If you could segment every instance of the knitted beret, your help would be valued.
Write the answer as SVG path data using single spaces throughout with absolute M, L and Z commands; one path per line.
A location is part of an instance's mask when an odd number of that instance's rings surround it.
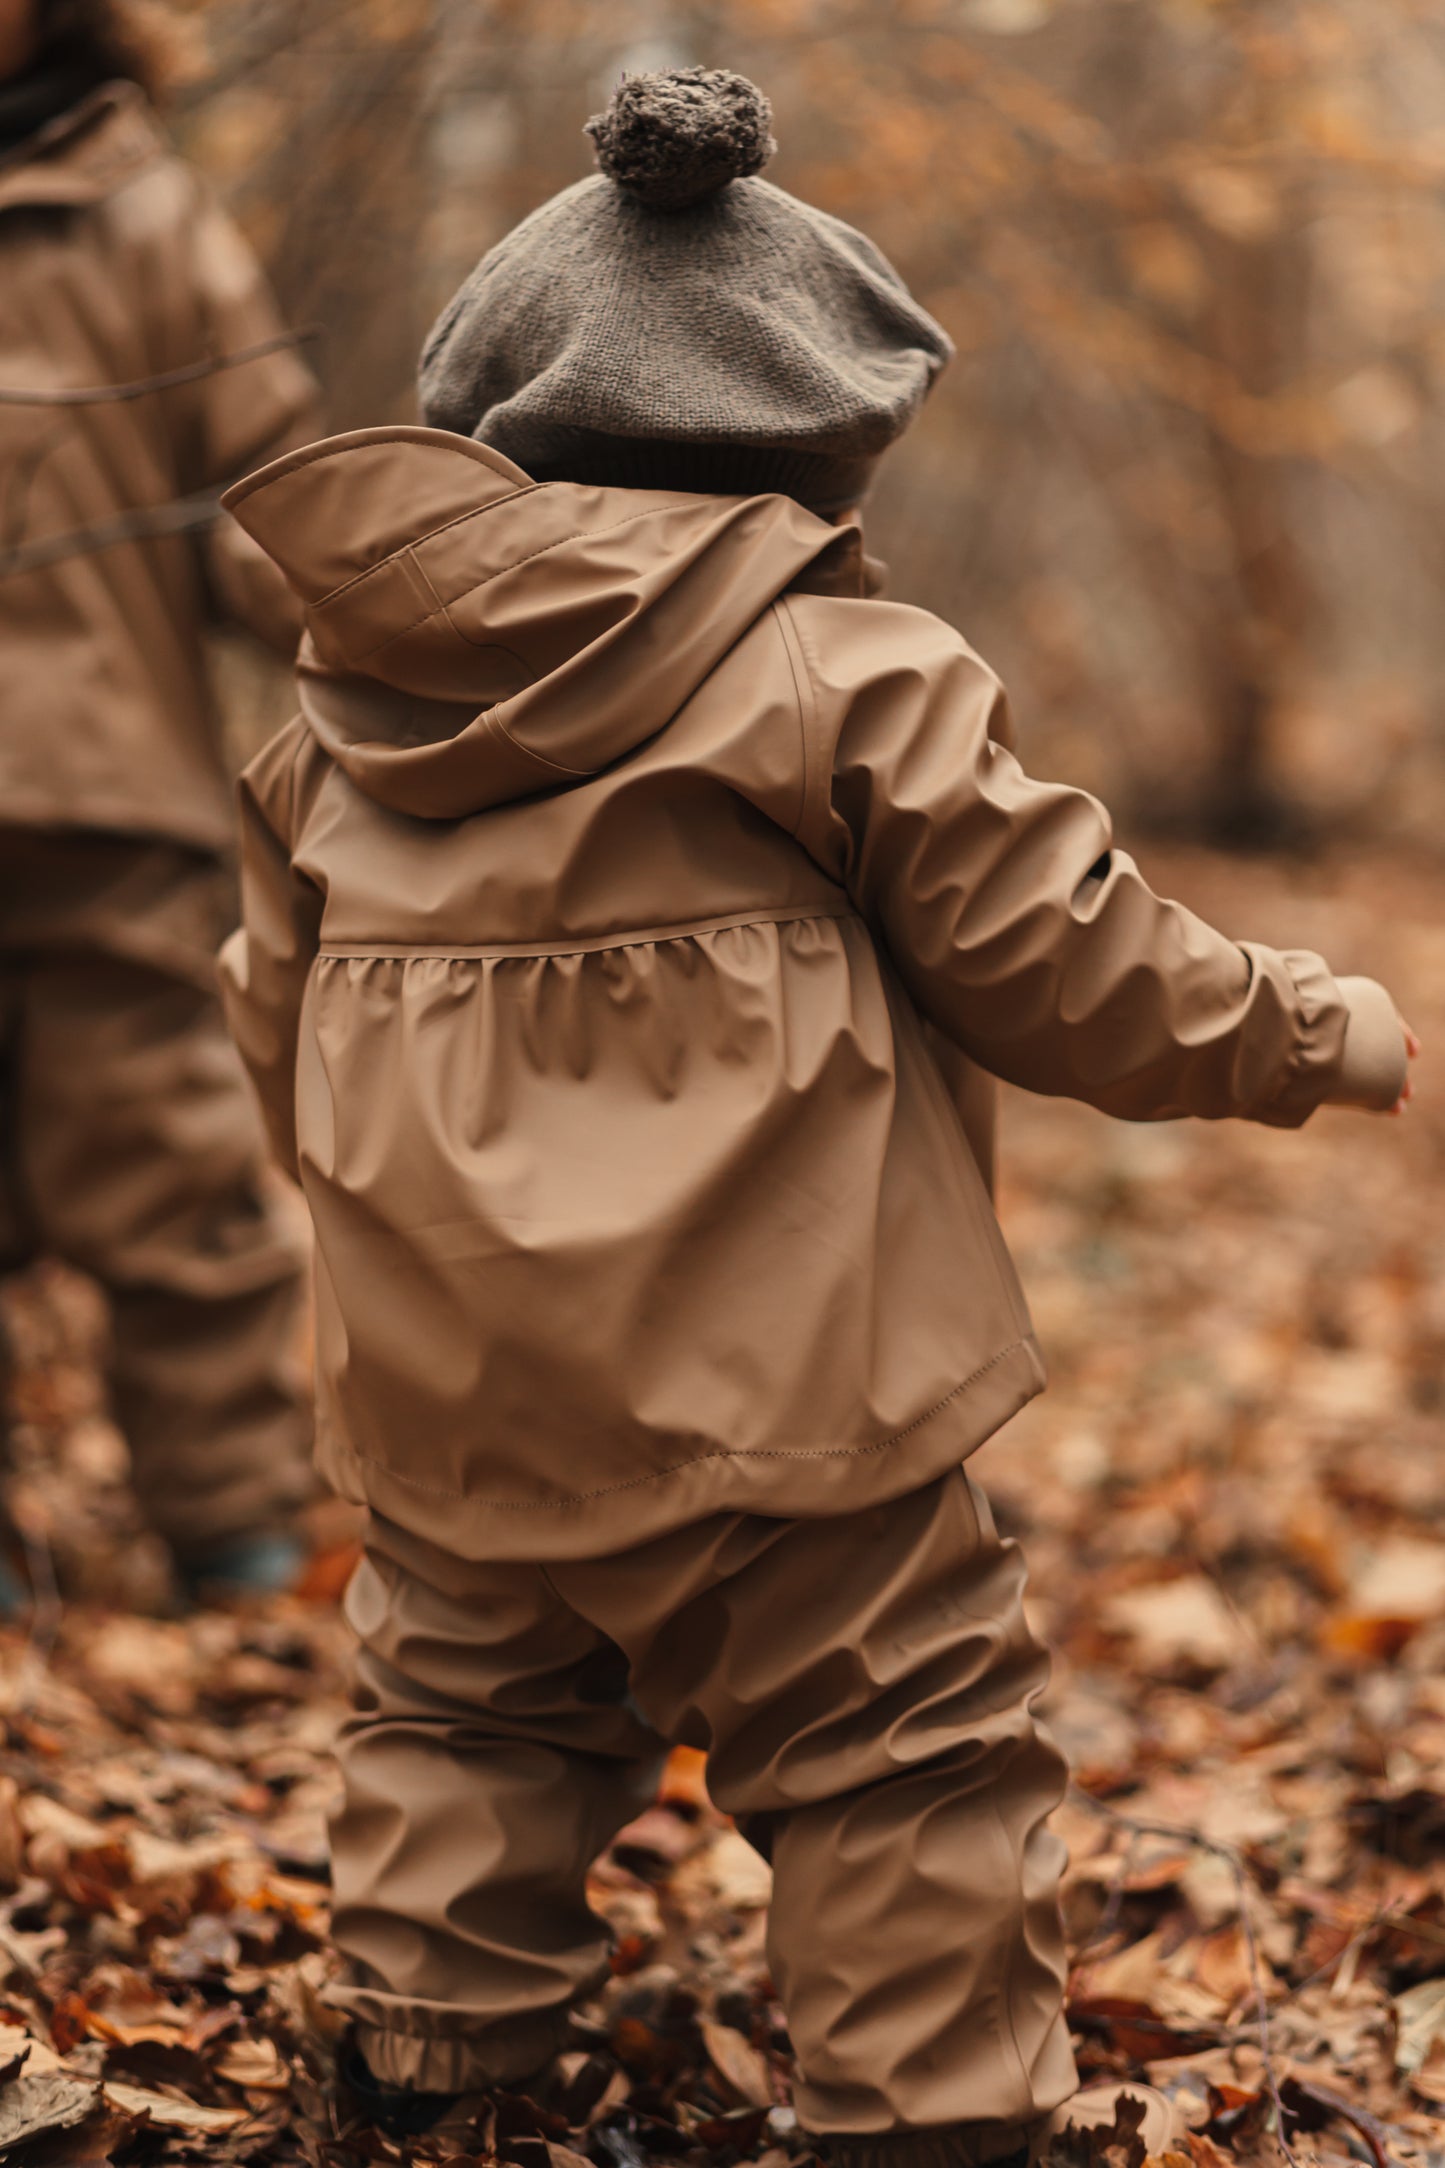
M 774 148 L 768 100 L 742 76 L 697 68 L 625 78 L 607 111 L 588 123 L 601 171 L 552 197 L 485 255 L 434 325 L 421 356 L 422 419 L 494 446 L 536 477 L 732 494 L 784 492 L 823 512 L 858 500 L 879 455 L 905 430 L 953 350 L 945 333 L 915 301 L 884 256 L 856 230 L 756 176 Z

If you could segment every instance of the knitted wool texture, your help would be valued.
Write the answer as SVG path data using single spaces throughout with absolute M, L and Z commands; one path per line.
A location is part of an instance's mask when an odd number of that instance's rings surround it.
M 823 512 L 858 501 L 879 455 L 907 428 L 953 349 L 945 333 L 913 299 L 887 259 L 857 230 L 754 176 L 772 148 L 767 101 L 742 77 L 689 69 L 627 80 L 606 114 L 589 123 L 604 170 L 552 197 L 484 257 L 434 325 L 423 352 L 419 384 L 423 420 L 494 446 L 535 477 L 730 494 L 786 493 Z

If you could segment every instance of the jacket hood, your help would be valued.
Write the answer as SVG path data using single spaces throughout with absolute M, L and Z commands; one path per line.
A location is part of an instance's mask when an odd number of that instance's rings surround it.
M 447 820 L 583 780 L 622 759 L 665 726 L 744 633 L 789 586 L 858 594 L 865 590 L 861 538 L 856 526 L 834 527 L 786 497 L 721 498 L 534 481 L 497 451 L 446 431 L 402 427 L 360 430 L 306 447 L 245 478 L 221 500 L 283 572 L 304 605 L 307 627 L 297 664 L 301 708 L 316 738 L 361 791 L 396 812 Z
M 119 80 L 99 86 L 0 161 L 0 211 L 37 206 L 81 207 L 100 201 L 168 153 L 168 144 L 142 90 L 131 82 Z

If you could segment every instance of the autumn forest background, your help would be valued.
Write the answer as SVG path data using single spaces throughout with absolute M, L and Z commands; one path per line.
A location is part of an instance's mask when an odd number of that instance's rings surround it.
M 427 324 L 478 253 L 543 196 L 589 169 L 581 127 L 625 69 L 704 60 L 754 75 L 776 107 L 775 181 L 868 228 L 955 338 L 959 358 L 880 482 L 866 522 L 895 594 L 948 616 L 1006 676 L 1028 765 L 1101 791 L 1152 879 L 1226 928 L 1383 976 L 1426 1043 L 1416 1104 L 1399 1123 L 1327 1111 L 1299 1134 L 1188 1123 L 1134 1129 L 1064 1104 L 1007 1094 L 1001 1209 L 1054 1371 L 1051 1391 L 977 1457 L 1002 1523 L 1029 1548 L 1037 1613 L 1060 1653 L 1050 1709 L 1078 1778 L 1065 1812 L 1075 2038 L 1086 2076 L 1148 2073 L 1189 2111 L 1179 2168 L 1445 2161 L 1445 1029 L 1445 0 L 202 0 L 190 0 L 196 47 L 172 117 L 258 246 L 325 382 L 335 427 L 412 418 L 411 373 Z M 86 1598 L 5 1636 L 0 1674 L 0 2057 L 91 2093 L 80 2120 L 14 2138 L 0 2078 L 0 2158 L 312 2163 L 418 2160 L 561 2168 L 792 2162 L 788 2042 L 762 1951 L 768 1871 L 710 1809 L 696 1758 L 675 1759 L 663 1798 L 599 1865 L 593 1895 L 619 1933 L 615 1977 L 581 2019 L 549 2101 L 480 2100 L 439 2136 L 389 2141 L 336 2079 L 337 2034 L 324 2009 L 326 1742 L 340 1705 L 339 1548 L 300 1596 L 258 1610 L 161 1617 L 92 1361 L 104 1323 L 82 1282 L 45 1270 L 10 1291 L 23 1519 L 42 1586 L 52 1566 Z M 219 656 L 237 754 L 286 717 L 285 682 L 230 641 Z
M 894 591 L 956 620 L 1009 679 L 1036 757 L 1152 817 L 1232 836 L 1287 827 L 1435 840 L 1442 823 L 1445 544 L 1436 493 L 1445 427 L 1445 11 L 1433 0 L 604 0 L 206 0 L 192 11 L 206 42 L 182 101 L 185 134 L 266 255 L 293 321 L 314 327 L 337 426 L 409 415 L 414 356 L 432 316 L 480 251 L 545 195 L 591 168 L 580 126 L 624 70 L 698 59 L 751 71 L 773 98 L 780 149 L 770 177 L 869 229 L 948 328 L 960 352 L 918 430 L 892 458 L 872 511 L 873 545 L 893 565 Z

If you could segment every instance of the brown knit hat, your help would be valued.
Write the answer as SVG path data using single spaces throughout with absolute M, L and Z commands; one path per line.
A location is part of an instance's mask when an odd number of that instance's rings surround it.
M 823 512 L 859 499 L 879 455 L 906 429 L 953 349 L 945 333 L 915 302 L 882 253 L 850 226 L 755 177 L 773 149 L 769 102 L 743 76 L 694 68 L 626 78 L 606 112 L 589 123 L 602 172 L 553 196 L 484 257 L 434 325 L 421 357 L 422 419 L 494 446 L 536 477 L 727 494 L 786 493 Z

